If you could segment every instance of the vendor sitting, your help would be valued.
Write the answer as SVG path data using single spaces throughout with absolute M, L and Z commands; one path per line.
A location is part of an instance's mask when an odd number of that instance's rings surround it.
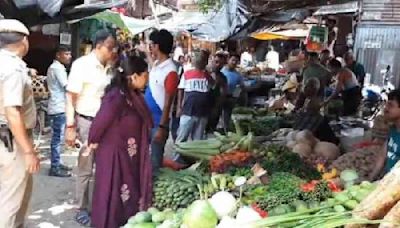
M 381 169 L 384 175 L 389 172 L 395 165 L 400 159 L 400 90 L 395 90 L 390 92 L 388 96 L 388 100 L 385 107 L 384 114 L 385 119 L 393 125 L 389 129 L 389 133 L 387 143 L 382 151 L 381 155 L 377 159 L 377 163 L 375 172 L 381 172 Z
M 294 128 L 296 130 L 308 130 L 312 132 L 319 140 L 333 143 L 338 144 L 338 140 L 335 135 L 330 126 L 328 121 L 325 117 L 321 115 L 320 110 L 323 104 L 322 99 L 318 93 L 320 90 L 320 81 L 316 78 L 309 78 L 305 83 L 303 88 L 303 92 L 305 97 L 305 101 L 303 107 L 299 110 L 296 122 Z

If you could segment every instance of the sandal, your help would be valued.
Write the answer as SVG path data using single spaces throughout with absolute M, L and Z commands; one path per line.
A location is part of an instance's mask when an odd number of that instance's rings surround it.
M 75 221 L 81 225 L 86 227 L 90 227 L 91 221 L 90 216 L 87 210 L 79 210 L 76 215 L 75 217 Z

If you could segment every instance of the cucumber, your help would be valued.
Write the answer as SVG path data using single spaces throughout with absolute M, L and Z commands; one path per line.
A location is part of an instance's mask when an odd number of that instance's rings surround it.
M 208 140 L 199 140 L 188 142 L 181 143 L 177 143 L 176 146 L 182 149 L 219 149 L 222 145 L 221 141 L 214 139 L 210 139 Z

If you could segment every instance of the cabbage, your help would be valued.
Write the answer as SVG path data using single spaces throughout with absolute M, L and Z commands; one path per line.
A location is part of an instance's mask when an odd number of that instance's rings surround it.
M 343 170 L 340 175 L 340 179 L 346 183 L 353 183 L 357 181 L 359 177 L 356 171 L 355 170 L 347 169 L 345 170 Z
M 124 228 L 156 228 L 156 224 L 152 223 L 147 223 L 131 224 L 129 223 L 125 225 Z
M 224 216 L 221 220 L 217 227 L 215 228 L 232 228 L 237 227 L 237 224 L 235 219 L 228 216 Z
M 245 206 L 245 207 L 240 208 L 238 212 L 236 217 L 236 221 L 240 224 L 244 224 L 254 222 L 263 218 L 253 209 L 249 207 Z
M 129 223 L 140 223 L 151 222 L 152 218 L 152 216 L 149 212 L 141 211 L 143 212 L 138 212 L 134 217 L 129 219 Z
M 215 228 L 218 222 L 218 218 L 217 214 L 211 205 L 207 200 L 197 200 L 191 204 L 185 213 L 183 217 L 183 225 L 188 228 Z
M 209 201 L 211 205 L 216 212 L 219 218 L 221 218 L 228 215 L 233 212 L 236 208 L 236 201 L 235 197 L 231 194 L 227 192 L 223 191 L 222 191 L 213 195 L 211 199 Z

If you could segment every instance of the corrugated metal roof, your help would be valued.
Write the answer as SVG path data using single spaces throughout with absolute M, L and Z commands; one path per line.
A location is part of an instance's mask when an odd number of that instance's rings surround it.
M 376 22 L 381 24 L 386 23 L 391 23 L 400 24 L 400 0 L 363 0 L 362 7 L 362 14 L 361 21 Z
M 357 1 L 354 1 L 346 3 L 340 4 L 325 5 L 320 7 L 317 11 L 312 14 L 318 16 L 333 14 L 338 14 L 355 13 L 359 11 L 359 6 Z
M 400 26 L 392 25 L 361 24 L 357 29 L 354 49 L 357 56 L 357 61 L 363 64 L 366 70 L 371 76 L 371 81 L 375 84 L 382 85 L 382 78 L 380 71 L 384 69 L 390 64 L 393 74 L 395 77 L 393 82 L 398 85 L 400 81 L 400 65 L 398 64 L 400 61 L 400 39 L 398 39 L 398 34 L 400 34 Z

